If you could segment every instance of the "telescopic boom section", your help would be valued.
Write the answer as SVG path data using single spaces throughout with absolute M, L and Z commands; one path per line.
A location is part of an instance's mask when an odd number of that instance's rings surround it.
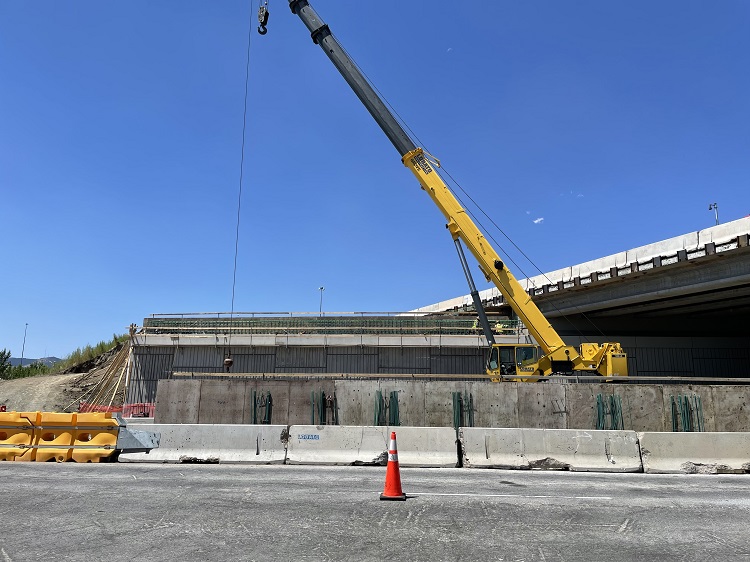
M 299 16 L 310 32 L 313 41 L 320 46 L 365 106 L 392 143 L 402 156 L 413 150 L 417 147 L 396 120 L 344 50 L 332 34 L 329 28 L 316 13 L 306 0 L 289 0 L 289 5 L 293 13 Z
M 442 212 L 448 221 L 447 225 L 454 239 L 461 239 L 478 261 L 486 278 L 495 284 L 546 355 L 565 347 L 565 344 L 520 284 L 505 266 L 500 258 L 471 219 L 420 148 L 416 146 L 332 34 L 329 28 L 306 0 L 289 0 L 290 10 L 300 18 L 310 31 L 313 41 L 320 46 L 365 106 L 402 157 L 402 161 L 414 174 L 423 188 Z M 574 348 L 567 348 L 570 354 L 578 355 Z M 574 360 L 569 354 L 568 359 Z

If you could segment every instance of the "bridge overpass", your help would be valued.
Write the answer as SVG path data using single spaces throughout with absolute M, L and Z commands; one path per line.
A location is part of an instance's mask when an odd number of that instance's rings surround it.
M 525 279 L 521 283 L 561 335 L 639 337 L 750 337 L 750 216 L 744 218 Z M 438 312 L 473 309 L 471 297 L 466 295 L 417 309 L 421 312 Z M 479 292 L 487 310 L 509 310 L 497 288 Z

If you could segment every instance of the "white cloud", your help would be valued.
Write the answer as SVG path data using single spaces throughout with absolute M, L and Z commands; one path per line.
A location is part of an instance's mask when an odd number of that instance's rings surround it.
M 534 224 L 539 224 L 543 222 L 545 218 L 541 217 L 534 220 L 533 221 Z

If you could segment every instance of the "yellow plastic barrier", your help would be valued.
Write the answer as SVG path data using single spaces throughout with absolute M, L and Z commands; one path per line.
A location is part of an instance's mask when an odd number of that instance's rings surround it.
M 71 447 L 73 443 L 73 428 L 75 424 L 75 414 L 40 412 L 40 421 L 35 434 L 34 444 L 36 449 L 36 462 L 54 461 L 61 462 L 71 460 Z
M 24 416 L 26 414 L 15 412 L 0 412 L 0 461 L 31 460 L 35 451 L 32 447 L 34 436 L 34 425 L 36 418 L 33 421 Z
M 109 413 L 81 413 L 19 412 L 0 413 L 0 460 L 49 462 L 47 461 L 101 462 L 115 453 L 120 424 Z
M 108 457 L 114 453 L 118 439 L 119 429 L 118 425 L 111 413 L 87 413 L 85 414 L 77 414 L 78 425 L 73 434 L 74 441 L 71 459 L 76 462 L 98 462 L 102 459 Z

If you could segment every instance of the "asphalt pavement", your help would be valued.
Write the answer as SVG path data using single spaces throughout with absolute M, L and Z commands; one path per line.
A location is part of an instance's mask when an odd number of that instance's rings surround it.
M 658 475 L 452 469 L 401 469 L 402 488 L 409 497 L 405 502 L 379 502 L 385 479 L 385 467 L 343 467 L 216 465 L 0 463 L 3 493 L 0 503 L 0 562 L 35 560 L 223 560 L 325 561 L 330 560 L 460 560 L 511 561 L 750 560 L 750 475 Z

